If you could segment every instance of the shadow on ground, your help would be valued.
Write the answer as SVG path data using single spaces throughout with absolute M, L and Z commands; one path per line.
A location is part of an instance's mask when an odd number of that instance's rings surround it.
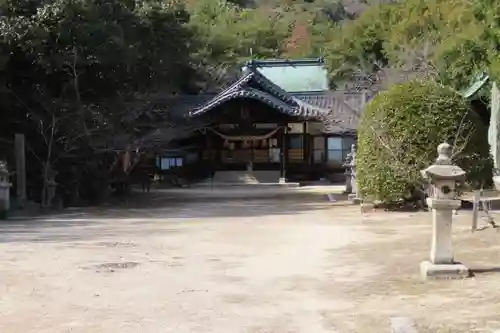
M 224 218 L 239 217 L 256 218 L 272 215 L 292 215 L 301 214 L 308 211 L 329 209 L 333 205 L 348 204 L 342 200 L 342 196 L 338 194 L 336 202 L 329 202 L 324 194 L 310 193 L 279 193 L 266 195 L 262 193 L 251 193 L 251 195 L 219 196 L 204 195 L 199 193 L 193 195 L 189 191 L 167 192 L 158 191 L 149 193 L 134 192 L 124 201 L 98 207 L 76 208 L 69 208 L 59 212 L 54 212 L 36 216 L 18 216 L 6 221 L 0 222 L 0 243 L 25 241 L 42 242 L 65 241 L 83 241 L 89 238 L 95 238 L 96 234 L 101 238 L 111 237 L 121 233 L 125 235 L 140 235 L 157 232 L 161 223 L 160 231 L 165 232 L 182 232 L 182 223 L 196 223 L 196 219 L 211 218 Z
M 483 274 L 500 273 L 500 267 L 482 267 L 480 268 L 471 268 L 470 271 L 473 275 Z

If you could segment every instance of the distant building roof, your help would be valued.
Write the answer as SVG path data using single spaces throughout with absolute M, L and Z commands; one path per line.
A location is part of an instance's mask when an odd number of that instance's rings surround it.
M 361 91 L 345 92 L 333 92 L 329 90 L 327 74 L 322 58 L 317 59 L 289 60 L 253 60 L 247 62 L 239 79 L 218 93 L 191 95 L 181 95 L 173 97 L 166 103 L 168 111 L 171 117 L 194 127 L 203 123 L 203 117 L 197 117 L 206 113 L 233 99 L 250 99 L 257 100 L 272 107 L 279 112 L 292 116 L 296 116 L 305 119 L 322 119 L 325 123 L 324 133 L 349 134 L 354 134 L 362 107 L 372 95 Z
M 269 80 L 287 92 L 293 93 L 306 92 L 318 92 L 329 91 L 329 84 L 328 75 L 323 58 L 317 58 L 313 59 L 309 59 L 289 60 L 285 59 L 265 60 L 251 60 L 246 63 L 242 69 L 244 73 L 250 69 L 257 71 Z

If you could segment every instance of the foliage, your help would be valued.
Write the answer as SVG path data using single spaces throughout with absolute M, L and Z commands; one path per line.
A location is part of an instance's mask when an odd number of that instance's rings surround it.
M 1 0 L 0 8 L 0 155 L 8 155 L 3 147 L 11 145 L 15 132 L 26 133 L 28 156 L 28 177 L 38 193 L 48 167 L 59 170 L 61 187 L 69 186 L 71 176 L 63 176 L 71 166 L 91 175 L 96 169 L 107 170 L 99 161 L 108 159 L 96 154 L 104 147 L 113 153 L 135 143 L 145 132 L 156 127 L 159 113 L 168 113 L 168 106 L 159 111 L 143 101 L 175 93 L 193 93 L 216 90 L 233 79 L 242 63 L 250 58 L 293 58 L 325 56 L 333 84 L 357 72 L 370 74 L 385 66 L 431 66 L 441 82 L 459 91 L 467 86 L 476 72 L 486 70 L 495 78 L 500 78 L 500 20 L 500 8 L 496 0 L 413 0 L 403 1 L 381 0 L 189 0 L 181 2 L 177 0 Z
M 107 135 L 118 136 L 128 133 L 134 134 L 134 128 L 130 126 L 139 115 L 134 115 L 131 109 L 124 107 L 126 101 L 136 95 L 154 91 L 173 92 L 196 92 L 196 72 L 191 60 L 192 51 L 190 41 L 194 36 L 191 29 L 187 24 L 190 15 L 176 3 L 168 4 L 155 0 L 148 0 L 139 2 L 90 0 L 22 1 L 7 0 L 0 3 L 0 70 L 4 80 L 0 93 L 2 117 L 0 135 L 8 141 L 13 139 L 15 132 L 25 133 L 28 152 L 28 178 L 36 192 L 47 183 L 48 172 L 76 165 L 84 174 L 87 167 L 92 168 L 91 158 L 103 160 L 102 156 L 89 153 L 103 146 L 102 138 Z M 71 180 L 59 177 L 60 187 L 64 189 Z
M 357 174 L 360 193 L 365 197 L 387 202 L 400 199 L 423 187 L 420 171 L 433 163 L 437 156 L 436 147 L 443 142 L 448 142 L 454 146 L 453 161 L 467 172 L 468 182 L 475 188 L 490 184 L 492 173 L 492 165 L 485 127 L 478 115 L 470 110 L 467 104 L 456 92 L 437 83 L 420 81 L 416 80 L 393 86 L 390 90 L 378 94 L 367 106 L 362 116 L 358 130 Z
M 498 57 L 500 29 L 498 18 L 500 5 L 495 1 L 436 0 L 410 0 L 373 5 L 363 12 L 359 17 L 336 28 L 337 31 L 325 47 L 333 81 L 348 76 L 355 71 L 372 72 L 385 65 L 404 65 L 412 68 L 423 65 L 430 66 L 436 69 L 440 82 L 460 90 L 466 88 L 472 77 L 479 71 L 487 70 L 497 77 L 500 72 Z

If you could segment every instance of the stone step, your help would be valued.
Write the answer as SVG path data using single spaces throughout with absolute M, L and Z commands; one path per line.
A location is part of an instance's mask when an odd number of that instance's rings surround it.
M 227 183 L 248 184 L 271 183 L 279 183 L 280 171 L 262 171 L 219 171 L 214 174 L 213 182 L 220 183 Z

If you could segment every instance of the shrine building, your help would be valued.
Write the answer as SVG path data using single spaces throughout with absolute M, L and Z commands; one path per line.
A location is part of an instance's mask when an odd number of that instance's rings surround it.
M 212 178 L 218 173 L 233 171 L 267 174 L 267 182 L 314 180 L 328 177 L 332 174 L 341 173 L 343 161 L 355 139 L 359 105 L 364 105 L 368 97 L 363 92 L 337 94 L 331 91 L 323 58 L 294 60 L 250 60 L 242 67 L 240 78 L 219 93 L 181 96 L 175 106 L 196 130 L 176 141 L 177 148 L 157 153 L 157 164 L 163 172 L 181 172 L 191 178 Z

